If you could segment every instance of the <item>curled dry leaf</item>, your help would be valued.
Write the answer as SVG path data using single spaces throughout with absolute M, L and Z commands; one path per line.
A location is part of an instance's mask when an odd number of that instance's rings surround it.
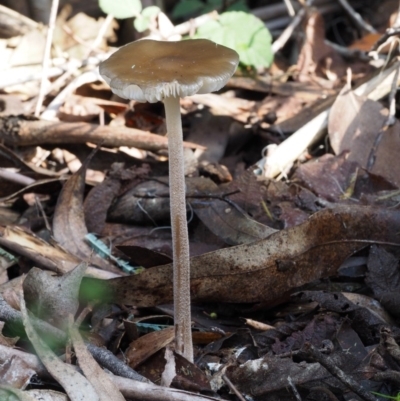
M 129 169 L 125 168 L 123 163 L 113 163 L 104 181 L 92 188 L 86 197 L 84 202 L 85 222 L 90 233 L 101 233 L 106 223 L 107 217 L 107 212 L 113 200 L 119 193 L 124 184 L 130 187 L 133 187 L 142 181 L 150 172 L 150 166 L 146 164 L 140 167 L 133 166 Z
M 80 263 L 76 268 L 60 277 L 54 277 L 42 270 L 34 267 L 29 271 L 24 281 L 23 286 L 26 301 L 28 302 L 30 310 L 38 317 L 60 328 L 65 328 L 68 320 L 68 315 L 75 315 L 79 305 L 78 295 L 81 281 L 87 267 L 86 263 Z
M 311 216 L 309 220 L 298 226 L 277 232 L 266 239 L 253 243 L 220 250 L 191 258 L 191 292 L 193 301 L 250 303 L 257 302 L 265 302 L 271 305 L 283 301 L 296 288 L 315 280 L 333 275 L 348 256 L 368 245 L 378 242 L 400 245 L 400 241 L 397 234 L 400 229 L 400 212 L 396 210 L 344 205 L 321 211 Z M 152 306 L 172 301 L 172 265 L 165 265 L 149 269 L 138 275 L 113 279 L 103 282 L 97 281 L 102 298 L 110 301 L 141 306 Z M 97 283 L 91 282 L 92 287 Z

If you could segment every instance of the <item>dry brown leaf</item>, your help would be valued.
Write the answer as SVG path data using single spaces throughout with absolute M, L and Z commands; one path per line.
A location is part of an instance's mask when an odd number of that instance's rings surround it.
M 333 275 L 348 256 L 369 244 L 376 243 L 392 243 L 400 246 L 400 241 L 397 234 L 400 229 L 400 212 L 395 210 L 356 206 L 347 206 L 343 205 L 316 213 L 305 223 L 273 234 L 267 239 L 248 244 L 220 250 L 196 257 L 191 258 L 191 293 L 193 301 L 216 302 L 265 302 L 271 305 L 276 304 L 287 298 L 288 294 L 296 288 L 315 280 Z M 166 265 L 149 269 L 138 275 L 110 280 L 106 282 L 98 282 L 103 299 L 115 302 L 140 306 L 152 306 L 169 302 L 173 300 L 172 281 L 172 265 Z
M 88 233 L 85 223 L 83 205 L 83 195 L 85 184 L 85 173 L 91 159 L 94 154 L 92 153 L 79 170 L 68 179 L 60 193 L 58 199 L 53 220 L 53 229 L 54 237 L 61 246 L 82 260 L 90 262 L 105 270 L 117 273 L 122 273 L 117 268 L 95 254 L 86 242 L 85 237 Z
M 129 366 L 134 369 L 152 355 L 167 345 L 172 342 L 175 336 L 175 330 L 173 326 L 159 331 L 155 331 L 144 335 L 131 343 L 128 348 L 125 355 L 128 361 Z
M 112 381 L 110 377 L 98 364 L 93 357 L 88 351 L 81 336 L 75 326 L 73 326 L 69 330 L 73 346 L 76 353 L 79 364 L 86 377 L 96 390 L 100 401 L 125 401 L 125 399 L 120 392 L 117 387 Z

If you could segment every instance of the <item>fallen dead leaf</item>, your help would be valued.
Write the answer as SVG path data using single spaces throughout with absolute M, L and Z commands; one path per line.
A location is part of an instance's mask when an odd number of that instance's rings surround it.
M 144 335 L 131 343 L 127 350 L 125 354 L 128 361 L 129 366 L 134 369 L 152 355 L 167 345 L 172 342 L 175 337 L 175 330 L 173 326 L 159 331 L 155 331 Z
M 271 305 L 281 302 L 297 287 L 323 277 L 334 275 L 345 259 L 355 252 L 370 244 L 377 243 L 388 243 L 400 245 L 398 234 L 400 227 L 400 211 L 368 207 L 343 205 L 321 211 L 311 216 L 309 220 L 301 225 L 272 234 L 269 238 L 253 243 L 220 250 L 196 257 L 191 258 L 191 293 L 193 301 L 250 303 L 257 302 L 264 302 Z M 92 287 L 98 284 L 102 299 L 110 301 L 141 306 L 154 306 L 172 301 L 172 265 L 166 265 L 149 269 L 138 275 L 104 281 L 89 282 Z
M 117 274 L 122 272 L 121 271 L 103 259 L 93 253 L 89 245 L 85 242 L 85 238 L 88 233 L 85 223 L 83 205 L 83 195 L 85 184 L 85 173 L 89 163 L 94 153 L 91 155 L 77 172 L 71 176 L 65 184 L 59 195 L 53 219 L 53 229 L 54 237 L 60 245 L 79 258 L 85 261 L 89 261 L 105 270 L 113 272 Z

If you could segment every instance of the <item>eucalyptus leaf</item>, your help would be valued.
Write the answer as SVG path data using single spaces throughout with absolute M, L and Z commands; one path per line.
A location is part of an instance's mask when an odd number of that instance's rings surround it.
M 140 0 L 99 0 L 99 5 L 101 9 L 104 13 L 113 15 L 116 19 L 124 19 L 132 17 L 139 15 L 142 9 L 142 5 Z
M 196 34 L 196 38 L 202 38 L 209 39 L 217 43 L 231 48 L 235 50 L 239 53 L 241 64 L 257 68 L 265 67 L 269 67 L 273 60 L 273 55 L 271 47 L 272 38 L 270 33 L 261 20 L 250 14 L 240 11 L 232 11 L 221 14 L 218 21 L 212 20 L 199 27 Z

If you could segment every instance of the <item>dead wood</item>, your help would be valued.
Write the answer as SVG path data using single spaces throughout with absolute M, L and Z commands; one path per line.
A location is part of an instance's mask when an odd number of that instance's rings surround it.
M 137 148 L 150 151 L 157 151 L 168 148 L 168 138 L 133 128 L 101 126 L 87 123 L 75 123 L 53 122 L 41 120 L 26 119 L 20 116 L 13 116 L 0 119 L 0 141 L 7 145 L 14 146 L 26 146 L 50 144 L 81 144 L 89 142 L 110 147 L 117 147 L 124 146 Z M 183 146 L 191 148 L 201 149 L 204 147 L 191 143 L 185 142 Z

